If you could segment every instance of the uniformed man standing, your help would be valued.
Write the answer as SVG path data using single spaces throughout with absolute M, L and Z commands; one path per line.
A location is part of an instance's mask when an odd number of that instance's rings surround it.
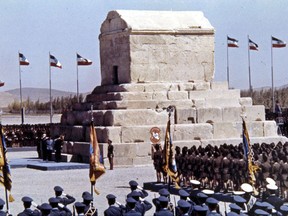
M 23 211 L 17 215 L 20 216 L 31 216 L 31 215 L 35 216 L 39 216 L 41 215 L 39 211 L 35 209 L 36 210 L 32 210 L 31 208 L 33 199 L 27 196 L 24 196 L 22 199 L 23 204 L 24 208 L 24 211 Z
M 125 206 L 121 205 L 120 206 L 116 206 L 116 196 L 112 194 L 108 194 L 106 197 L 108 202 L 109 207 L 104 211 L 104 216 L 122 216 L 122 214 L 125 210 Z
M 62 187 L 58 186 L 55 186 L 54 189 L 56 198 L 60 199 L 59 200 L 59 203 L 61 203 L 65 206 L 66 206 L 74 202 L 75 202 L 75 198 L 67 194 L 64 194 L 63 191 L 64 191 Z

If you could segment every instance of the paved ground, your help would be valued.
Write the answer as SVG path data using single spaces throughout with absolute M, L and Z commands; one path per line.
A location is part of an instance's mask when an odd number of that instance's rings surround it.
M 75 197 L 77 201 L 82 201 L 81 195 L 83 191 L 91 191 L 91 188 L 89 178 L 89 167 L 64 170 L 51 170 L 45 171 L 29 168 L 25 168 L 26 164 L 42 165 L 45 163 L 47 167 L 58 166 L 69 166 L 69 163 L 64 163 L 44 162 L 38 159 L 36 151 L 9 151 L 8 156 L 11 166 L 12 182 L 12 194 L 16 201 L 9 203 L 10 212 L 14 215 L 23 210 L 21 199 L 24 196 L 30 196 L 38 205 L 48 201 L 48 199 L 54 195 L 53 186 L 59 185 L 64 188 L 64 192 Z M 97 181 L 96 188 L 102 193 L 99 195 L 94 194 L 94 205 L 98 208 L 99 216 L 103 215 L 104 210 L 107 208 L 106 194 L 112 193 L 117 196 L 119 202 L 124 204 L 126 195 L 130 191 L 128 183 L 131 179 L 138 181 L 139 185 L 143 185 L 144 182 L 150 182 L 156 179 L 153 166 L 149 166 L 122 168 L 116 168 L 113 170 L 107 170 L 105 174 Z M 150 191 L 147 200 L 150 201 L 158 194 Z M 4 187 L 0 186 L 0 198 L 5 199 Z M 153 215 L 154 211 L 154 206 L 146 215 Z

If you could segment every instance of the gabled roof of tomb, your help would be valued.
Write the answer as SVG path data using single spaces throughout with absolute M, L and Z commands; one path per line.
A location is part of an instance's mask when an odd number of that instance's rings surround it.
M 169 32 L 169 33 L 173 32 L 177 33 L 178 32 L 196 33 L 199 32 L 214 33 L 214 29 L 208 20 L 201 11 L 157 11 L 135 10 L 116 10 L 114 11 L 110 11 L 107 16 L 101 27 L 101 34 L 121 32 L 125 31 L 136 32 Z

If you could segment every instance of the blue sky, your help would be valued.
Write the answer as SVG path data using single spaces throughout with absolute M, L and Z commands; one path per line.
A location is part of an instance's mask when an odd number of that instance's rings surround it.
M 5 86 L 0 89 L 2 91 L 19 88 L 19 76 L 18 51 L 22 52 L 29 61 L 30 65 L 21 67 L 22 73 L 22 87 L 49 88 L 49 51 L 63 64 L 63 69 L 52 68 L 52 88 L 55 89 L 76 92 L 76 52 L 83 56 L 92 60 L 93 65 L 85 67 L 79 67 L 79 84 L 80 92 L 89 92 L 101 82 L 100 74 L 99 45 L 98 37 L 101 24 L 110 10 L 120 9 L 143 10 L 168 10 L 203 11 L 215 29 L 215 81 L 225 81 L 227 73 L 227 60 L 226 36 L 228 35 L 239 40 L 240 48 L 229 48 L 230 87 L 247 90 L 249 84 L 248 75 L 248 47 L 247 36 L 259 45 L 259 51 L 250 51 L 250 62 L 253 88 L 271 86 L 271 35 L 288 42 L 288 0 L 282 0 L 196 0 L 83 0 L 79 1 L 73 0 L 27 0 L 23 1 L 10 0 L 8 1 L 0 1 L 0 80 L 5 81 Z M 274 86 L 281 86 L 288 83 L 288 48 L 277 49 L 273 48 Z

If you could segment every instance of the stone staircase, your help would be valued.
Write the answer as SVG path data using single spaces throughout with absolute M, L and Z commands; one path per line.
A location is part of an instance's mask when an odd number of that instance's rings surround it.
M 261 142 L 285 142 L 287 137 L 277 136 L 277 124 L 273 121 L 266 121 L 264 106 L 252 104 L 252 98 L 240 98 L 240 90 L 229 90 L 226 82 L 204 82 L 157 83 L 144 83 L 97 86 L 87 98 L 85 103 L 75 105 L 72 111 L 64 113 L 61 119 L 61 125 L 54 128 L 54 133 L 65 133 L 65 138 L 71 144 L 66 147 L 65 152 L 84 162 L 89 162 L 89 124 L 93 115 L 98 140 L 104 159 L 107 153 L 105 143 L 108 138 L 112 140 L 115 148 L 115 165 L 139 165 L 151 163 L 151 153 L 150 128 L 155 127 L 161 128 L 161 143 L 163 143 L 168 116 L 166 108 L 170 106 L 176 107 L 171 117 L 171 132 L 174 145 L 182 146 L 203 145 L 238 144 L 242 142 L 242 116 L 244 115 L 250 138 L 252 143 Z M 90 109 L 93 104 L 93 110 Z

